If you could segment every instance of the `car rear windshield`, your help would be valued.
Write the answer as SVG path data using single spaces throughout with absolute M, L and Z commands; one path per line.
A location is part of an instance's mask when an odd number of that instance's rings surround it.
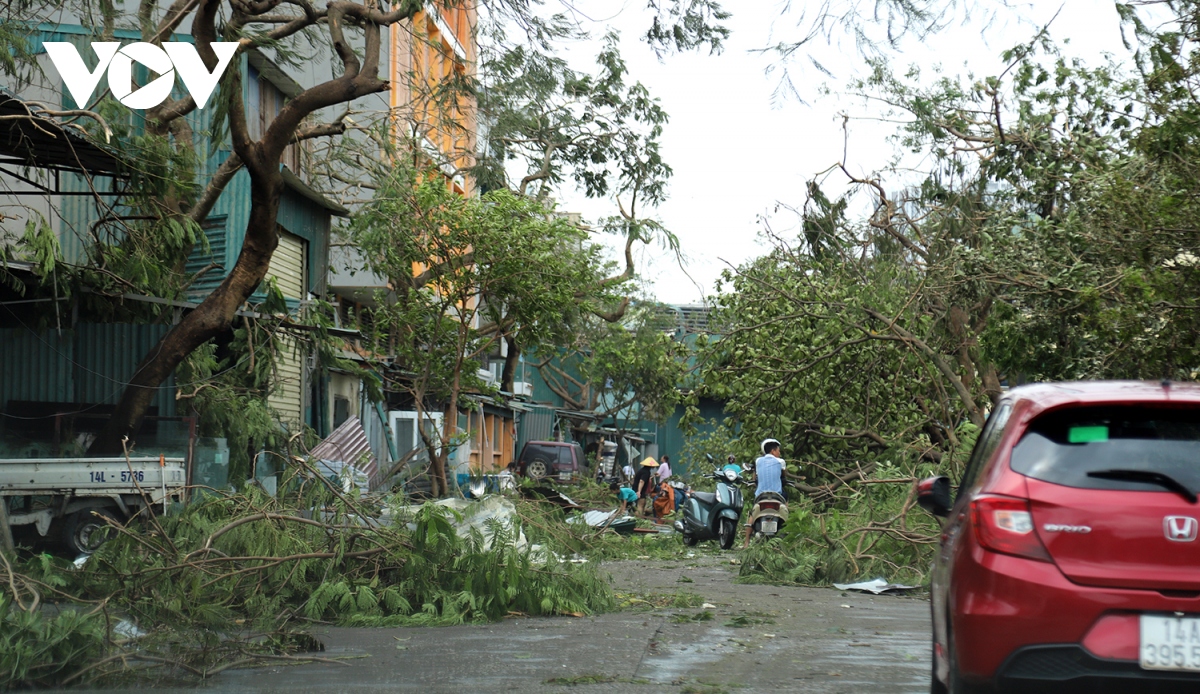
M 1193 491 L 1200 490 L 1200 408 L 1141 407 L 1078 407 L 1049 413 L 1036 419 L 1013 450 L 1011 464 L 1013 470 L 1039 480 L 1077 488 L 1162 491 L 1164 486 L 1147 481 L 1125 471 L 1166 475 Z M 1108 478 L 1089 476 L 1089 472 L 1105 474 Z
M 541 459 L 547 462 L 553 463 L 558 459 L 560 450 L 565 447 L 550 445 L 528 444 L 523 451 L 522 460 L 526 462 L 530 461 L 536 458 Z

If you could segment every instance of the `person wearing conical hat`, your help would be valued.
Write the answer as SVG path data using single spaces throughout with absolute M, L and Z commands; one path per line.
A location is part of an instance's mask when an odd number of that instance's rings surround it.
M 656 470 L 658 463 L 654 458 L 647 456 L 639 465 L 634 476 L 633 487 L 638 496 L 638 516 L 645 516 L 647 499 L 651 499 L 654 491 L 654 482 L 656 478 Z

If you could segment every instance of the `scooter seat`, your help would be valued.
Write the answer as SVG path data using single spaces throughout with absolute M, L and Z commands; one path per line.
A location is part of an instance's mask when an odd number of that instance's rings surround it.
M 716 494 L 708 492 L 694 492 L 693 496 L 703 503 L 708 504 L 712 504 L 716 502 Z

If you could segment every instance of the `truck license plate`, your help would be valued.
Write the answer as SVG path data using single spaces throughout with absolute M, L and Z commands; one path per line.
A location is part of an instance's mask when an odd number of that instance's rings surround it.
M 1140 618 L 1140 666 L 1144 669 L 1157 670 L 1200 671 L 1200 617 L 1179 617 L 1171 615 L 1151 614 L 1142 614 Z
M 761 525 L 761 529 L 763 533 L 767 533 L 769 534 L 777 532 L 778 528 L 777 521 L 773 520 L 764 520 Z

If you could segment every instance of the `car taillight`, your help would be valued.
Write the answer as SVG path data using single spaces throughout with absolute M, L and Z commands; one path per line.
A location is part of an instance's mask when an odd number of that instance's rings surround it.
M 1036 560 L 1050 562 L 1051 558 L 1034 531 L 1033 519 L 1028 501 L 1024 499 L 994 495 L 983 495 L 974 499 L 971 504 L 971 517 L 977 539 L 981 546 L 989 550 Z

